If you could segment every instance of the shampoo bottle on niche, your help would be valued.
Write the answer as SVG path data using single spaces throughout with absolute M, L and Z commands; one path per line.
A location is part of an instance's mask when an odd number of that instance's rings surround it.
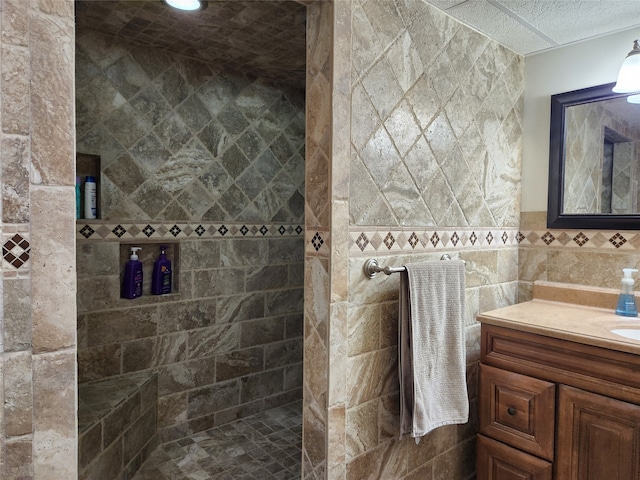
M 139 261 L 137 253 L 142 248 L 138 247 L 131 247 L 131 255 L 129 261 L 126 263 L 121 296 L 127 299 L 132 299 L 142 296 L 142 291 L 143 276 L 142 263 Z
M 161 251 L 160 255 L 154 264 L 152 283 L 152 294 L 159 295 L 171 293 L 171 287 L 172 275 L 171 262 L 167 259 L 166 252 L 167 246 L 161 246 Z
M 631 274 L 639 271 L 637 269 L 625 268 L 623 270 L 624 275 L 622 279 L 622 289 L 618 299 L 617 307 L 615 313 L 622 316 L 629 317 L 638 317 L 638 313 L 634 291 L 634 280 Z
M 97 192 L 96 177 L 92 176 L 87 176 L 85 180 L 84 189 L 84 219 L 97 219 Z
M 81 202 L 81 177 L 77 175 L 76 180 L 75 186 L 76 206 L 76 219 L 81 219 L 82 217 Z

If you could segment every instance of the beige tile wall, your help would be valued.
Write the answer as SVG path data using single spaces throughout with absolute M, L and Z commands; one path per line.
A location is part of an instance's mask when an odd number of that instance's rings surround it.
M 533 282 L 537 280 L 579 284 L 613 288 L 621 288 L 622 268 L 640 268 L 640 231 L 635 230 L 613 231 L 585 230 L 562 230 L 546 228 L 546 212 L 522 212 L 521 231 L 521 240 L 519 248 L 519 300 L 530 300 Z
M 41 0 L 32 2 L 5 0 L 0 10 L 2 61 L 0 80 L 1 110 L 0 157 L 2 164 L 2 202 L 3 280 L 2 287 L 3 309 L 0 324 L 3 332 L 0 351 L 0 426 L 0 478 L 73 478 L 77 477 L 77 463 L 75 290 L 74 185 L 73 20 L 73 2 L 69 0 Z
M 326 367 L 329 358 L 331 309 L 330 304 L 330 276 L 331 270 L 329 250 L 332 206 L 331 199 L 332 134 L 333 50 L 336 43 L 333 34 L 334 10 L 335 5 L 331 2 L 314 2 L 307 7 L 307 59 L 305 164 L 306 168 L 305 187 L 305 225 L 306 231 L 304 297 L 304 341 L 302 478 L 315 479 L 327 479 L 328 457 L 327 443 L 330 432 L 328 425 L 328 405 L 329 373 Z
M 474 474 L 478 340 L 479 331 L 474 319 L 478 311 L 514 303 L 517 293 L 517 241 L 518 211 L 523 75 L 521 58 L 420 2 L 371 0 L 339 3 L 309 7 L 309 39 L 315 39 L 321 26 L 334 43 L 321 53 L 311 50 L 310 104 L 328 81 L 332 90 L 332 118 L 317 124 L 331 131 L 330 165 L 325 165 L 325 150 L 310 149 L 310 136 L 325 134 L 321 127 L 308 131 L 307 154 L 307 271 L 305 287 L 305 478 L 357 479 L 416 478 L 467 479 Z M 472 413 L 469 424 L 438 429 L 416 446 L 412 440 L 398 441 L 397 318 L 397 277 L 367 279 L 362 272 L 363 263 L 373 251 L 384 264 L 400 265 L 404 262 L 438 258 L 444 250 L 467 260 L 467 350 L 469 389 Z M 313 185 L 309 178 L 325 178 L 329 177 L 329 193 L 320 182 Z M 330 77 L 317 75 L 325 66 L 327 56 L 331 61 Z M 321 361 L 329 365 L 326 374 L 310 366 Z M 330 199 L 330 231 L 326 231 L 325 217 Z M 352 125 L 346 138 L 344 124 Z

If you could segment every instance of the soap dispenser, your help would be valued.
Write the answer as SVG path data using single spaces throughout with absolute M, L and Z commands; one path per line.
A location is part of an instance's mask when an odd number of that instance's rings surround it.
M 625 268 L 623 270 L 624 275 L 622 279 L 622 289 L 618 299 L 617 307 L 615 313 L 622 316 L 629 317 L 638 317 L 637 307 L 634 292 L 634 280 L 631 274 L 639 271 L 637 269 Z
M 155 295 L 159 295 L 171 293 L 171 283 L 172 277 L 171 262 L 167 259 L 165 251 L 168 247 L 164 245 L 160 247 L 161 251 L 160 255 L 157 259 L 154 264 L 152 280 L 152 293 Z
M 139 261 L 137 252 L 142 249 L 139 247 L 131 247 L 131 255 L 129 260 L 126 264 L 121 293 L 122 298 L 133 299 L 141 296 L 142 294 L 143 273 L 142 266 L 142 262 Z

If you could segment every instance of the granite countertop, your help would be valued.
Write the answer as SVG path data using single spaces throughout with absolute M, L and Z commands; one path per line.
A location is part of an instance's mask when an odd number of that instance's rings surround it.
M 533 300 L 503 308 L 478 314 L 478 322 L 581 343 L 640 355 L 640 340 L 631 339 L 612 333 L 611 329 L 640 329 L 640 318 L 632 318 L 615 315 L 614 311 L 618 294 L 617 290 L 546 282 L 535 282 Z M 640 299 L 636 300 L 640 307 Z

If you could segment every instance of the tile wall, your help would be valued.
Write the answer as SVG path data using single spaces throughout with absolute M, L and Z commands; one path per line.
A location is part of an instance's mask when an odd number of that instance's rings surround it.
M 607 231 L 593 230 L 569 230 L 547 229 L 546 224 L 546 212 L 522 212 L 519 254 L 519 268 L 520 300 L 527 300 L 531 298 L 532 287 L 534 280 L 539 280 L 588 285 L 618 289 L 621 285 L 622 268 L 640 268 L 640 230 Z
M 272 407 L 298 400 L 301 396 L 302 368 L 302 261 L 302 237 L 294 235 L 282 238 L 180 240 L 180 257 L 173 270 L 179 273 L 179 292 L 160 297 L 151 296 L 148 288 L 140 299 L 128 300 L 119 298 L 120 272 L 120 247 L 118 242 L 82 242 L 78 244 L 78 375 L 81 382 L 145 371 L 158 374 L 158 430 L 160 443 L 172 440 Z M 142 244 L 141 261 L 150 268 L 157 254 L 158 244 Z
M 522 58 L 421 2 L 406 0 L 369 0 L 309 6 L 308 38 L 313 42 L 320 32 L 333 43 L 310 52 L 308 100 L 314 107 L 307 134 L 307 223 L 305 310 L 305 383 L 304 478 L 358 479 L 415 478 L 465 479 L 474 476 L 478 342 L 479 330 L 474 319 L 477 312 L 516 302 L 517 294 L 519 195 L 523 77 Z M 404 262 L 439 258 L 443 251 L 467 260 L 466 318 L 468 377 L 472 415 L 469 424 L 438 429 L 417 445 L 412 439 L 398 440 L 397 339 L 397 276 L 366 278 L 361 271 L 366 259 L 375 255 L 382 264 L 400 265 Z M 323 103 L 315 93 L 331 88 L 331 105 Z M 311 369 L 310 362 L 328 364 L 327 373 Z M 320 179 L 313 195 L 309 195 L 310 178 Z M 351 125 L 350 133 L 345 135 L 344 123 Z
M 343 462 L 330 458 L 327 447 L 330 430 L 328 423 L 328 410 L 329 373 L 328 364 L 330 343 L 330 323 L 333 313 L 330 307 L 331 258 L 329 252 L 332 207 L 331 196 L 331 167 L 338 164 L 338 160 L 332 154 L 332 136 L 336 134 L 332 122 L 332 98 L 335 93 L 333 74 L 333 50 L 338 42 L 334 37 L 334 9 L 346 2 L 314 2 L 307 7 L 307 74 L 306 97 L 307 103 L 305 208 L 304 315 L 304 377 L 302 450 L 302 479 L 326 479 L 328 464 L 339 466 Z
M 69 0 L 25 2 L 20 0 L 4 0 L 0 6 L 1 47 L 0 96 L 0 145 L 2 208 L 2 307 L 0 317 L 0 478 L 17 479 L 77 478 L 77 461 L 75 288 L 75 239 L 73 233 L 74 190 L 73 61 L 73 2 Z
M 77 223 L 79 380 L 83 382 L 143 371 L 158 373 L 158 436 L 162 443 L 238 418 L 302 398 L 303 225 L 304 211 L 304 93 L 294 88 L 275 85 L 250 75 L 227 72 L 217 66 L 81 29 L 77 33 L 77 87 L 78 151 L 101 156 L 102 220 Z M 143 246 L 141 258 L 150 273 L 160 242 L 166 242 L 180 254 L 174 258 L 175 293 L 161 298 L 149 295 L 133 300 L 119 299 L 123 244 Z
M 76 33 L 76 83 L 77 151 L 101 157 L 101 203 L 98 216 L 105 220 L 137 220 L 269 222 L 302 222 L 304 207 L 304 92 L 291 87 L 277 86 L 247 74 L 232 74 L 213 64 L 170 53 L 160 48 L 146 47 L 80 28 Z

